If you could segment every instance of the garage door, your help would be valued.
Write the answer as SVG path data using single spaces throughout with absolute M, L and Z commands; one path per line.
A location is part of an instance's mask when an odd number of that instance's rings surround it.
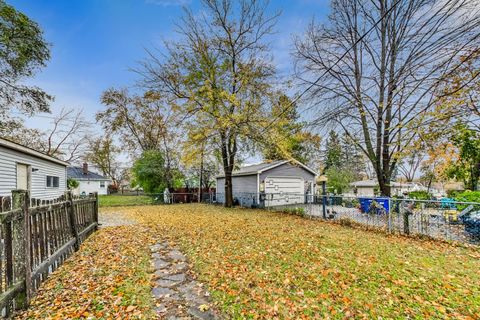
M 265 180 L 265 193 L 267 194 L 266 205 L 272 206 L 279 205 L 293 204 L 300 203 L 304 203 L 304 199 L 305 187 L 303 178 L 293 177 L 267 177 Z

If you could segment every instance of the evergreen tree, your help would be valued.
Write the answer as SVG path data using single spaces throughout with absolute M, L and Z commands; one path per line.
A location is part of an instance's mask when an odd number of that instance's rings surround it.
M 326 148 L 324 164 L 325 165 L 324 169 L 325 173 L 329 168 L 335 168 L 339 169 L 342 168 L 343 158 L 342 160 L 343 155 L 341 142 L 339 137 L 337 133 L 333 130 L 331 130 L 328 139 L 326 143 Z
M 356 143 L 355 143 L 347 134 L 343 135 L 341 140 L 342 160 L 343 165 L 342 168 L 349 171 L 354 179 L 361 179 L 362 175 L 366 170 L 366 163 L 364 155 Z

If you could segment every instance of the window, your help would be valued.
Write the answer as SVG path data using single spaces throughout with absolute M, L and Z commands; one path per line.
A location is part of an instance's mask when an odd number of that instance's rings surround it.
M 46 186 L 50 188 L 58 188 L 59 186 L 59 177 L 55 176 L 47 176 L 46 179 Z
M 105 181 L 100 181 L 100 188 L 105 188 Z

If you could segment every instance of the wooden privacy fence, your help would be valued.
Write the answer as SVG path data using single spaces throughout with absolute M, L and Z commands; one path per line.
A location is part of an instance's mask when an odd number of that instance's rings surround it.
M 26 307 L 34 293 L 49 274 L 58 268 L 79 246 L 98 226 L 98 195 L 94 194 L 85 198 L 74 198 L 70 192 L 55 200 L 48 200 L 30 199 L 28 191 L 14 190 L 9 201 L 3 200 L 4 205 L 0 206 L 0 308 L 2 316 L 8 316 L 12 310 Z

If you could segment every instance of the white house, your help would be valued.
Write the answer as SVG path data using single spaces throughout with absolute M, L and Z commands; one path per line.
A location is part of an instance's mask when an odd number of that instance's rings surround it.
M 362 180 L 360 181 L 353 182 L 349 185 L 353 188 L 353 192 L 356 196 L 363 197 L 361 196 L 371 197 L 375 196 L 375 191 L 378 191 L 379 187 L 377 180 Z M 391 182 L 391 194 L 397 196 L 401 196 L 409 193 L 415 191 L 427 191 L 427 188 L 420 184 L 411 182 L 409 183 Z M 436 194 L 438 191 L 430 188 L 430 193 Z
M 270 206 L 303 203 L 306 199 L 305 195 L 315 195 L 315 179 L 318 173 L 297 161 L 277 160 L 254 165 L 245 166 L 233 172 L 232 177 L 233 197 L 239 201 L 242 206 L 250 206 L 259 205 L 263 200 L 265 206 Z M 218 176 L 216 180 L 216 192 L 217 202 L 223 203 L 225 195 L 225 176 Z
M 101 195 L 106 195 L 108 192 L 108 186 L 111 182 L 111 179 L 105 177 L 95 172 L 89 171 L 87 163 L 84 163 L 82 167 L 68 167 L 68 178 L 76 179 L 79 183 L 79 187 L 73 190 L 75 194 L 79 195 L 88 194 L 96 192 Z
M 10 196 L 12 190 L 17 189 L 29 190 L 32 198 L 43 199 L 54 199 L 64 194 L 67 189 L 66 183 L 67 177 L 67 169 L 68 163 L 22 145 L 0 138 L 0 196 Z

